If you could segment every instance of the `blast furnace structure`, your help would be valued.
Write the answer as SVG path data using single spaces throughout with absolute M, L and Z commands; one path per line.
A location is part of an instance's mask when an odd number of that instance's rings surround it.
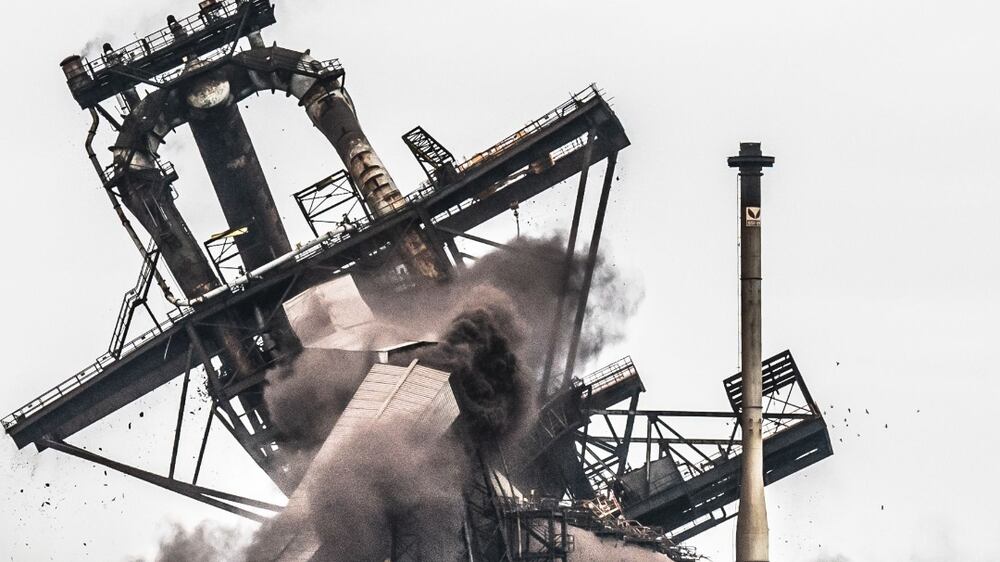
M 592 85 L 501 141 L 462 162 L 419 125 L 401 136 L 428 177 L 420 186 L 404 195 L 365 134 L 345 84 L 345 70 L 337 60 L 264 43 L 262 31 L 277 21 L 270 0 L 204 0 L 194 15 L 180 19 L 168 15 L 166 27 L 119 48 L 106 44 L 98 57 L 70 56 L 61 63 L 72 96 L 93 119 L 84 147 L 117 218 L 142 257 L 136 285 L 125 294 L 107 352 L 71 378 L 2 419 L 4 429 L 20 448 L 32 445 L 77 456 L 239 515 L 263 522 L 284 508 L 228 491 L 210 489 L 197 482 L 212 425 L 221 425 L 286 495 L 293 498 L 301 476 L 290 471 L 286 448 L 262 399 L 267 371 L 299 353 L 303 347 L 284 308 L 292 297 L 347 274 L 379 272 L 364 291 L 412 291 L 461 279 L 472 256 L 458 245 L 476 243 L 511 252 L 519 250 L 470 231 L 578 174 L 576 205 L 569 223 L 567 263 L 576 256 L 590 167 L 603 161 L 606 166 L 579 294 L 559 300 L 556 318 L 537 319 L 555 325 L 531 427 L 511 452 L 480 443 L 477 468 L 463 495 L 468 509 L 460 532 L 468 560 L 570 560 L 579 528 L 664 553 L 676 560 L 696 559 L 685 541 L 735 515 L 741 453 L 736 422 L 743 403 L 740 374 L 724 379 L 731 412 L 642 410 L 637 402 L 645 387 L 629 357 L 587 376 L 576 372 L 578 347 L 619 152 L 631 144 L 602 90 Z M 345 168 L 293 194 L 315 239 L 291 244 L 238 104 L 259 92 L 279 92 L 296 101 L 312 124 L 328 139 Z M 762 361 L 763 481 L 772 483 L 832 454 L 826 425 L 789 351 Z M 164 444 L 171 466 L 163 476 L 70 444 L 73 435 L 179 376 L 184 386 L 173 444 Z M 174 203 L 178 170 L 160 157 L 160 147 L 173 129 L 190 126 L 227 223 L 222 233 L 199 240 Z M 201 428 L 201 451 L 191 479 L 182 479 L 175 471 L 188 382 L 198 366 L 205 370 L 212 411 Z M 421 560 L 420 542 L 400 531 L 389 554 L 393 560 Z M 102 124 L 117 134 L 108 165 L 91 145 Z M 680 428 L 687 419 L 718 421 L 717 433 L 685 435 Z M 137 336 L 130 333 L 133 317 L 141 309 L 151 316 L 156 327 Z M 147 304 L 154 286 L 171 305 L 169 314 L 156 316 Z M 443 409 L 442 427 L 463 423 L 460 399 L 456 409 Z M 300 558 L 318 560 L 335 545 L 315 545 Z M 448 374 L 425 369 L 438 383 L 445 384 Z M 382 408 L 389 408 L 396 391 L 386 395 Z M 559 337 L 569 344 L 560 358 Z M 104 107 L 113 98 L 119 111 Z M 272 559 L 293 559 L 279 552 Z

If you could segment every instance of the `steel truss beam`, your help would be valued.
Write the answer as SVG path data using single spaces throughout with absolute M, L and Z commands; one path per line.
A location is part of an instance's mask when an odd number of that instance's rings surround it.
M 741 448 L 737 428 L 738 412 L 657 410 L 638 410 L 632 402 L 628 409 L 582 408 L 590 423 L 574 430 L 573 434 L 585 473 L 598 489 L 615 494 L 620 500 L 626 516 L 647 524 L 665 527 L 675 541 L 685 540 L 732 517 L 726 506 L 738 498 L 736 483 Z M 787 351 L 764 361 L 767 385 L 764 401 L 764 434 L 765 482 L 770 483 L 804 468 L 833 453 L 825 423 L 790 355 Z M 720 435 L 705 435 L 702 429 L 693 436 L 679 424 L 705 423 L 714 421 L 721 428 Z M 641 445 L 644 462 L 639 469 L 628 468 L 629 444 Z M 726 390 L 738 408 L 738 376 L 725 379 Z
M 282 510 L 281 506 L 176 480 L 106 458 L 76 446 L 60 441 L 45 440 L 46 447 L 117 471 L 195 500 L 260 523 L 265 522 L 268 518 L 247 509 L 249 507 L 270 511 L 276 513 Z

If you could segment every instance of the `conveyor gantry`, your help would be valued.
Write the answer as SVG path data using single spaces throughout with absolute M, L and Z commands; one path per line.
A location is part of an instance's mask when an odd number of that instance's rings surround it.
M 617 414 L 647 419 L 637 422 L 640 432 L 631 438 L 644 449 L 645 462 L 636 469 L 628 469 L 617 482 L 615 489 L 627 517 L 668 530 L 676 541 L 683 541 L 734 516 L 736 512 L 728 507 L 739 498 L 740 439 L 736 419 L 741 404 L 738 392 L 741 374 L 725 379 L 724 385 L 733 408 L 732 412 L 698 412 L 640 411 Z M 790 352 L 785 351 L 763 361 L 764 399 L 764 450 L 765 484 L 770 484 L 801 470 L 833 454 L 828 431 L 820 410 L 815 403 Z M 715 418 L 732 424 L 728 438 L 695 436 L 691 438 L 678 428 L 682 419 Z
M 570 497 L 584 498 L 610 494 L 618 498 L 625 516 L 647 525 L 665 529 L 679 543 L 736 515 L 725 508 L 738 499 L 740 440 L 736 420 L 741 403 L 739 392 L 741 375 L 735 375 L 723 381 L 733 412 L 638 410 L 636 401 L 643 387 L 633 362 L 627 357 L 599 371 L 554 397 L 542 409 L 536 424 L 521 442 L 528 464 L 545 457 L 544 465 L 561 467 L 556 479 Z M 807 467 L 833 454 L 826 423 L 810 394 L 790 352 L 785 351 L 763 361 L 765 484 L 769 484 Z M 729 424 L 710 437 L 685 435 L 684 420 L 715 419 Z M 544 472 L 541 480 L 529 471 L 524 473 L 530 485 L 552 490 L 551 481 L 546 485 Z M 608 408 L 629 399 L 628 409 Z

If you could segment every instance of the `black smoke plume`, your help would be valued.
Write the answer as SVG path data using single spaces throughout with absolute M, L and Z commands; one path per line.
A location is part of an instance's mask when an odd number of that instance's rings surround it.
M 418 351 L 416 355 L 422 364 L 451 373 L 454 391 L 468 430 L 475 436 L 501 437 L 514 425 L 523 412 L 527 386 L 522 377 L 514 350 L 519 347 L 523 338 L 510 309 L 497 302 L 457 314 L 438 345 Z

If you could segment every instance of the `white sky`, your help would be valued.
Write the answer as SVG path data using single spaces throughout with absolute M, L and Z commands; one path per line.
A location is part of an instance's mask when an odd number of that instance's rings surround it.
M 1000 560 L 997 487 L 991 483 L 997 459 L 988 411 L 1000 389 L 993 360 L 1000 303 L 997 286 L 998 135 L 997 9 L 988 2 L 687 3 L 535 2 L 329 2 L 284 0 L 265 40 L 342 61 L 364 126 L 401 186 L 415 186 L 422 175 L 398 136 L 419 123 L 457 154 L 474 154 L 594 81 L 607 90 L 634 144 L 624 152 L 603 242 L 615 264 L 645 287 L 646 299 L 629 326 L 630 338 L 603 359 L 631 353 L 646 382 L 645 408 L 725 409 L 721 380 L 737 369 L 735 174 L 724 165 L 741 141 L 758 140 L 778 162 L 764 177 L 764 354 L 792 348 L 816 399 L 828 410 L 836 455 L 767 489 L 774 560 L 808 561 L 841 555 L 852 561 Z M 106 348 L 122 293 L 134 283 L 139 261 L 101 193 L 81 147 L 88 120 L 69 95 L 57 63 L 95 37 L 119 44 L 161 25 L 166 13 L 193 13 L 196 2 L 108 0 L 11 4 L 2 35 L 6 82 L 0 101 L 0 148 L 5 180 L 0 228 L 5 264 L 0 291 L 5 296 L 0 411 L 9 412 L 84 366 Z M 115 560 L 150 555 L 172 522 L 239 524 L 232 516 L 52 452 L 17 451 L 6 437 L 0 445 L 0 553 L 11 560 Z M 299 108 L 279 95 L 249 99 L 245 117 L 293 239 L 308 237 L 289 194 L 342 166 Z M 78 436 L 76 442 L 165 473 L 179 385 L 175 382 Z M 187 130 L 170 136 L 163 153 L 179 167 L 180 204 L 200 240 L 224 225 Z M 212 441 L 203 483 L 253 496 L 274 497 L 268 482 L 220 430 Z M 535 234 L 566 227 L 573 180 L 522 208 L 522 226 Z M 719 561 L 732 558 L 732 523 L 697 537 L 692 544 Z M 205 411 L 189 416 L 181 474 L 189 473 Z M 507 216 L 482 231 L 498 238 L 513 233 Z

